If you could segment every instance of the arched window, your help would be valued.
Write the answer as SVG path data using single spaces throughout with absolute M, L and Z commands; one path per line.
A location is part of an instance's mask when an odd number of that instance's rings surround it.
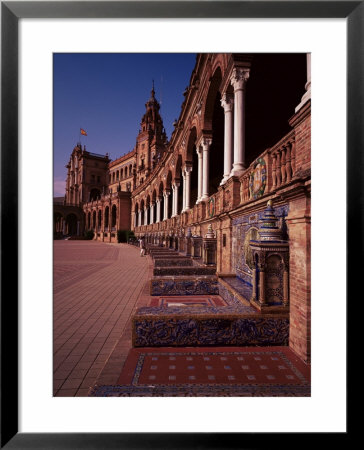
M 116 226 L 116 211 L 117 213 L 116 205 L 113 205 L 112 207 L 111 216 L 112 214 L 111 219 L 111 226 L 114 227 Z

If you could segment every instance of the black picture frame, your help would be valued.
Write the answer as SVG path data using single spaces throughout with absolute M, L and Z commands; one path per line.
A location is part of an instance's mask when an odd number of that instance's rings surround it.
M 195 1 L 191 2 L 179 1 L 127 1 L 109 2 L 95 1 L 91 2 L 3 1 L 1 5 L 1 204 L 2 211 L 1 232 L 1 406 L 1 448 L 18 449 L 135 449 L 149 448 L 154 449 L 211 448 L 215 449 L 240 448 L 264 448 L 278 443 L 279 434 L 233 433 L 43 433 L 18 433 L 18 279 L 18 167 L 18 20 L 23 18 L 228 18 L 346 18 L 347 22 L 347 200 L 347 285 L 352 293 L 356 291 L 363 267 L 362 263 L 355 263 L 350 248 L 362 248 L 363 212 L 363 176 L 364 70 L 364 1 Z M 285 444 L 292 445 L 298 441 L 295 433 L 285 435 Z M 338 433 L 335 438 L 337 444 L 350 435 L 346 433 Z M 304 435 L 300 437 L 300 444 L 309 443 L 312 437 Z M 336 69 L 333 63 L 333 77 Z M 316 433 L 316 445 L 319 437 Z

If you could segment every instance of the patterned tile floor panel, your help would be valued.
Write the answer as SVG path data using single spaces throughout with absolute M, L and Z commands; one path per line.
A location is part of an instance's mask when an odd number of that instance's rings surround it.
M 310 367 L 297 358 L 289 348 L 285 347 L 253 348 L 249 347 L 219 347 L 215 348 L 185 348 L 181 349 L 169 348 L 150 348 L 132 349 L 129 354 L 116 386 L 97 386 L 91 391 L 90 396 L 310 396 Z
M 192 297 L 188 296 L 166 297 L 162 297 L 152 298 L 149 306 L 159 307 L 164 308 L 187 307 L 198 307 L 209 306 L 213 307 L 220 306 L 227 306 L 227 303 L 219 296 L 211 296 L 207 297 L 201 296 Z

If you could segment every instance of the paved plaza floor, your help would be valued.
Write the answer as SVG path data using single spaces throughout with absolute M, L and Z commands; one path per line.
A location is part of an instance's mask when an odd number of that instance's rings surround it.
M 125 244 L 113 244 L 90 241 L 54 240 L 54 298 L 53 347 L 54 353 L 53 366 L 54 370 L 53 383 L 53 396 L 86 396 L 102 372 L 104 381 L 110 383 L 120 375 L 120 370 L 131 347 L 130 317 L 137 307 L 137 301 L 143 299 L 143 290 L 150 274 L 150 257 L 140 257 L 138 248 Z M 110 356 L 117 347 L 117 358 L 109 361 Z

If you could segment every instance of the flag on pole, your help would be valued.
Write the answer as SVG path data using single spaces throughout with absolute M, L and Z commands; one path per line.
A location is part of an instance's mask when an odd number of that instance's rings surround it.
M 87 133 L 84 129 L 80 128 L 80 134 L 87 136 Z

